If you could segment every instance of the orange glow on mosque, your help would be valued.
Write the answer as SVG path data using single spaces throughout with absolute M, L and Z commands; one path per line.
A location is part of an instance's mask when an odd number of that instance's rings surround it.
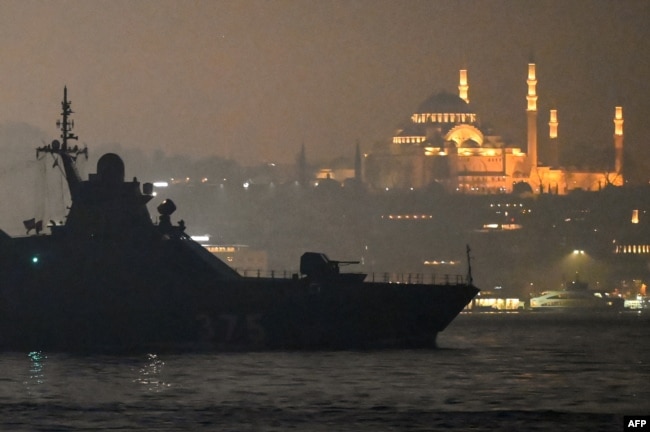
M 523 147 L 504 142 L 503 138 L 490 129 L 482 128 L 477 114 L 469 102 L 469 85 L 467 69 L 460 70 L 458 95 L 446 92 L 436 94 L 426 99 L 410 117 L 408 122 L 396 132 L 389 143 L 377 145 L 364 159 L 364 180 L 377 189 L 409 189 L 426 187 L 432 184 L 439 184 L 449 192 L 476 194 L 509 193 L 515 190 L 537 193 L 565 194 L 573 190 L 597 191 L 608 185 L 623 185 L 623 118 L 622 107 L 616 107 L 614 115 L 614 138 L 615 158 L 610 169 L 577 170 L 562 167 L 558 159 L 560 140 L 558 114 L 557 108 L 550 111 L 549 130 L 548 138 L 538 141 L 537 118 L 537 76 L 535 62 L 528 65 L 526 78 L 527 90 L 526 96 L 527 141 Z M 538 161 L 538 148 L 540 144 L 546 146 L 548 157 L 546 161 Z

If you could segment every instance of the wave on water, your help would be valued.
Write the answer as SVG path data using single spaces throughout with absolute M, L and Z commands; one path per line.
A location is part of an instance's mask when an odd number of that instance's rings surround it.
M 516 431 L 607 431 L 622 430 L 623 417 L 619 415 L 586 413 L 571 413 L 555 411 L 490 411 L 478 412 L 430 411 L 415 409 L 397 410 L 393 407 L 379 406 L 364 408 L 323 404 L 319 407 L 295 407 L 214 405 L 173 407 L 155 404 L 133 405 L 117 403 L 89 406 L 67 406 L 54 403 L 18 403 L 0 405 L 1 426 L 3 430 L 21 431 L 25 430 L 62 430 L 69 431 L 92 430 L 172 431 L 201 430 L 218 430 L 276 432 L 290 430 L 315 432 L 350 431 L 440 431 L 448 430 L 495 431 L 511 430 Z

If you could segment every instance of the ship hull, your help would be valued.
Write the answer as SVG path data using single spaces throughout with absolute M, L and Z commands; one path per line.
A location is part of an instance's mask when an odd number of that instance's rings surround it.
M 50 236 L 34 236 L 5 242 L 0 268 L 0 350 L 41 350 L 75 352 L 197 351 L 286 350 L 315 349 L 367 349 L 393 347 L 434 347 L 437 333 L 443 331 L 479 290 L 468 284 L 440 285 L 373 283 L 345 280 L 315 281 L 305 278 L 282 279 L 237 277 L 225 278 L 214 273 L 209 265 L 193 255 L 186 255 L 188 242 L 169 240 L 154 247 L 131 248 L 128 256 L 114 253 L 116 244 L 75 244 Z

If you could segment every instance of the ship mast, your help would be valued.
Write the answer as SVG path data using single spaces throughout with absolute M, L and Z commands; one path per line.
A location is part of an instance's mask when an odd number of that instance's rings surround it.
M 71 101 L 67 101 L 67 86 L 64 86 L 64 98 L 61 104 L 62 106 L 62 120 L 57 120 L 56 125 L 60 128 L 61 132 L 61 136 L 62 142 L 61 149 L 65 152 L 67 149 L 67 143 L 68 139 L 77 140 L 78 136 L 75 135 L 71 132 L 74 127 L 74 121 L 69 121 L 69 116 L 74 113 L 71 108 Z
M 88 158 L 88 150 L 85 146 L 82 150 L 76 144 L 71 149 L 68 144 L 68 140 L 76 140 L 79 138 L 71 132 L 74 127 L 74 120 L 70 120 L 70 115 L 74 113 L 71 108 L 71 102 L 67 98 L 67 87 L 64 86 L 64 97 L 61 106 L 62 106 L 61 119 L 56 122 L 57 127 L 60 129 L 61 133 L 60 137 L 62 141 L 55 140 L 49 145 L 37 148 L 37 158 L 41 152 L 60 156 L 62 162 L 72 201 L 78 197 L 79 189 L 82 180 L 76 168 L 76 159 L 81 154 L 85 155 L 86 159 Z

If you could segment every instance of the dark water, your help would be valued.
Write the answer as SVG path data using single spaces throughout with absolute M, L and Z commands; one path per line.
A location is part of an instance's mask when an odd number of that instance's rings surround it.
M 634 314 L 595 316 L 521 314 L 517 315 L 462 315 L 438 338 L 441 349 L 420 351 L 330 352 L 293 352 L 142 356 L 130 357 L 81 357 L 50 353 L 0 353 L 0 430 L 22 431 L 117 430 L 312 431 L 556 430 L 623 431 L 623 414 L 650 414 L 650 316 Z

